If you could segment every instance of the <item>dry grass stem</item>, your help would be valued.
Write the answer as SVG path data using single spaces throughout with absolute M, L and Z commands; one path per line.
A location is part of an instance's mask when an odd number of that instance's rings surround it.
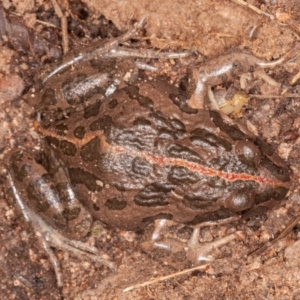
M 207 264 L 188 269 L 168 275 L 153 279 L 154 280 L 150 280 L 143 283 L 131 286 L 124 289 L 123 292 L 127 292 L 132 290 L 135 289 L 146 286 L 154 284 L 158 282 L 166 280 L 185 274 L 198 270 L 206 269 L 209 265 L 210 264 Z

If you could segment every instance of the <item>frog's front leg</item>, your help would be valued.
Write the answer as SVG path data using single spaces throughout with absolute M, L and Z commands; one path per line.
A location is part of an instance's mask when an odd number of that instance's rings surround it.
M 150 251 L 154 249 L 157 249 L 165 251 L 170 254 L 163 259 L 169 264 L 177 268 L 184 268 L 191 264 L 198 265 L 204 262 L 212 261 L 216 258 L 213 255 L 213 250 L 219 247 L 228 243 L 233 240 L 237 238 L 237 233 L 234 233 L 209 243 L 200 243 L 199 241 L 200 227 L 194 228 L 190 238 L 187 243 L 175 238 L 168 237 L 168 229 L 170 225 L 174 225 L 174 222 L 169 220 L 164 219 L 160 219 L 155 221 L 155 227 L 151 237 L 151 241 L 143 243 L 142 246 L 146 251 Z
M 50 247 L 58 248 L 69 252 L 84 259 L 88 258 L 94 262 L 108 266 L 110 269 L 115 270 L 115 265 L 109 259 L 101 258 L 97 249 L 92 246 L 88 246 L 81 242 L 73 239 L 74 237 L 78 238 L 84 236 L 89 232 L 92 222 L 91 216 L 79 202 L 73 192 L 65 169 L 61 162 L 54 160 L 53 152 L 50 150 L 50 160 L 41 159 L 45 165 L 38 164 L 33 157 L 23 150 L 14 150 L 5 158 L 5 163 L 7 170 L 7 193 L 9 200 L 13 205 L 18 213 L 23 216 L 25 220 L 34 231 L 39 239 L 55 270 L 58 286 L 62 286 L 62 277 L 58 261 L 55 256 Z M 58 232 L 62 231 L 67 237 Z
M 204 108 L 204 101 L 207 96 L 209 87 L 219 85 L 234 80 L 236 77 L 248 72 L 256 72 L 256 75 L 261 77 L 269 83 L 275 85 L 275 81 L 268 76 L 263 71 L 264 68 L 272 68 L 282 63 L 287 57 L 283 57 L 277 60 L 271 62 L 267 62 L 249 54 L 234 52 L 222 55 L 215 59 L 210 60 L 198 68 L 196 68 L 192 71 L 189 79 L 188 98 L 189 98 L 188 103 L 190 107 L 200 109 Z

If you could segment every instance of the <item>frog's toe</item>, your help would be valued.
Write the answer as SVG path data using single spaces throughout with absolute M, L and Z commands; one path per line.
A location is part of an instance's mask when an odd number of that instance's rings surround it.
M 116 271 L 116 267 L 114 263 L 108 259 L 100 256 L 100 254 L 97 248 L 92 246 L 89 246 L 79 241 L 70 239 L 65 237 L 61 234 L 55 229 L 46 223 L 35 213 L 28 207 L 28 214 L 30 218 L 31 224 L 34 229 L 36 235 L 41 243 L 44 250 L 47 254 L 54 268 L 56 276 L 58 286 L 63 286 L 62 278 L 62 274 L 59 263 L 56 257 L 51 248 L 52 247 L 67 251 L 72 254 L 82 259 L 88 259 L 96 263 L 107 266 L 109 268 L 114 272 Z
M 216 258 L 213 254 L 215 249 L 237 238 L 237 232 L 209 243 L 200 243 L 199 238 L 200 228 L 194 228 L 191 236 L 187 243 L 185 243 L 179 239 L 168 237 L 167 227 L 171 221 L 163 219 L 155 221 L 155 228 L 152 237 L 151 242 L 145 242 L 142 247 L 147 252 L 158 250 L 162 250 L 166 253 L 165 255 L 160 252 L 160 257 L 166 264 L 170 264 L 176 268 L 182 268 L 189 267 L 192 265 L 199 265 L 206 262 L 212 261 Z
M 96 263 L 107 266 L 109 268 L 114 272 L 116 271 L 116 267 L 114 263 L 108 259 L 100 256 L 100 254 L 97 248 L 92 246 L 89 246 L 79 241 L 70 239 L 65 237 L 61 234 L 55 229 L 44 222 L 37 214 L 30 210 L 29 216 L 30 214 L 31 223 L 35 231 L 38 238 L 42 245 L 44 250 L 47 254 L 54 268 L 56 276 L 58 287 L 63 285 L 62 279 L 62 275 L 58 260 L 57 259 L 51 248 L 52 247 L 67 251 L 72 254 L 80 258 L 84 259 L 88 259 Z
M 185 249 L 188 260 L 192 261 L 195 265 L 199 265 L 200 263 L 212 261 L 216 258 L 212 255 L 213 251 L 213 250 L 219 247 L 228 243 L 233 240 L 237 237 L 237 234 L 235 233 L 229 235 L 209 243 L 201 243 L 199 242 L 199 238 L 200 228 L 194 228 L 193 232 L 190 239 L 189 240 Z
M 114 272 L 116 272 L 116 267 L 114 263 L 108 259 L 103 256 L 101 257 L 99 252 L 96 247 L 86 245 L 86 244 L 79 241 L 67 238 L 60 234 L 54 229 L 50 227 L 51 233 L 48 231 L 46 234 L 46 238 L 52 246 L 60 249 L 65 250 L 74 255 L 83 259 L 87 258 L 92 261 L 99 264 L 104 265 L 111 269 Z

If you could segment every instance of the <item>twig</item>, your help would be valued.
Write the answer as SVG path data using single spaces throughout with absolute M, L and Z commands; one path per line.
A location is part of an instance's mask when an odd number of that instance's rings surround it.
M 300 77 L 300 70 L 292 79 L 290 83 L 292 85 L 296 83 L 296 82 Z
M 146 286 L 162 281 L 167 280 L 171 278 L 192 272 L 196 270 L 201 270 L 206 268 L 210 265 L 209 264 L 205 264 L 194 268 L 186 269 L 182 271 L 168 275 L 164 276 L 151 280 L 147 281 L 143 283 L 131 286 L 124 289 L 123 292 L 127 292 L 132 290 L 135 289 Z
M 39 23 L 48 27 L 59 28 L 57 26 L 51 23 L 40 20 L 38 20 L 37 18 L 36 23 Z
M 56 1 L 57 0 L 51 0 L 52 3 L 54 8 L 55 12 L 60 19 L 61 21 L 62 36 L 62 40 L 63 50 L 64 54 L 68 52 L 69 48 L 68 40 L 67 25 L 67 20 L 65 15 L 64 15 Z
M 140 29 L 143 27 L 146 22 L 146 18 L 144 16 L 131 31 L 124 34 L 120 37 L 116 38 L 111 41 L 106 42 L 105 44 L 95 48 L 91 50 L 79 51 L 75 56 L 71 54 L 72 55 L 63 62 L 65 63 L 59 63 L 53 69 L 49 71 L 47 70 L 44 74 L 40 75 L 43 84 L 56 74 L 60 72 L 70 66 L 81 63 L 81 62 L 90 60 L 93 58 L 99 58 L 105 56 L 110 51 L 115 48 L 120 44 L 129 39 Z
M 250 97 L 254 97 L 259 99 L 276 98 L 300 98 L 300 94 L 292 93 L 288 93 L 286 94 L 281 95 L 271 94 L 261 95 L 253 94 L 249 94 Z
M 259 14 L 264 15 L 268 17 L 272 20 L 274 19 L 274 16 L 265 12 L 261 10 L 255 6 L 246 2 L 243 0 L 232 0 L 235 2 L 240 5 L 244 6 L 254 11 Z

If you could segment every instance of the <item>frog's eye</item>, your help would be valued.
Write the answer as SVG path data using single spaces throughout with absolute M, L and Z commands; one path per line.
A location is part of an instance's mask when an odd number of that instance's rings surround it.
M 278 176 L 279 175 L 283 175 L 283 173 L 284 173 L 282 168 L 279 168 L 277 171 Z
M 249 71 L 249 72 L 253 73 L 251 72 L 254 72 L 254 66 L 250 66 Z
M 241 190 L 234 194 L 230 197 L 226 199 L 225 203 L 225 207 L 229 209 L 230 211 L 235 212 L 239 212 L 244 211 L 254 206 L 255 200 L 255 191 L 254 189 L 250 190 L 246 188 L 241 189 Z

